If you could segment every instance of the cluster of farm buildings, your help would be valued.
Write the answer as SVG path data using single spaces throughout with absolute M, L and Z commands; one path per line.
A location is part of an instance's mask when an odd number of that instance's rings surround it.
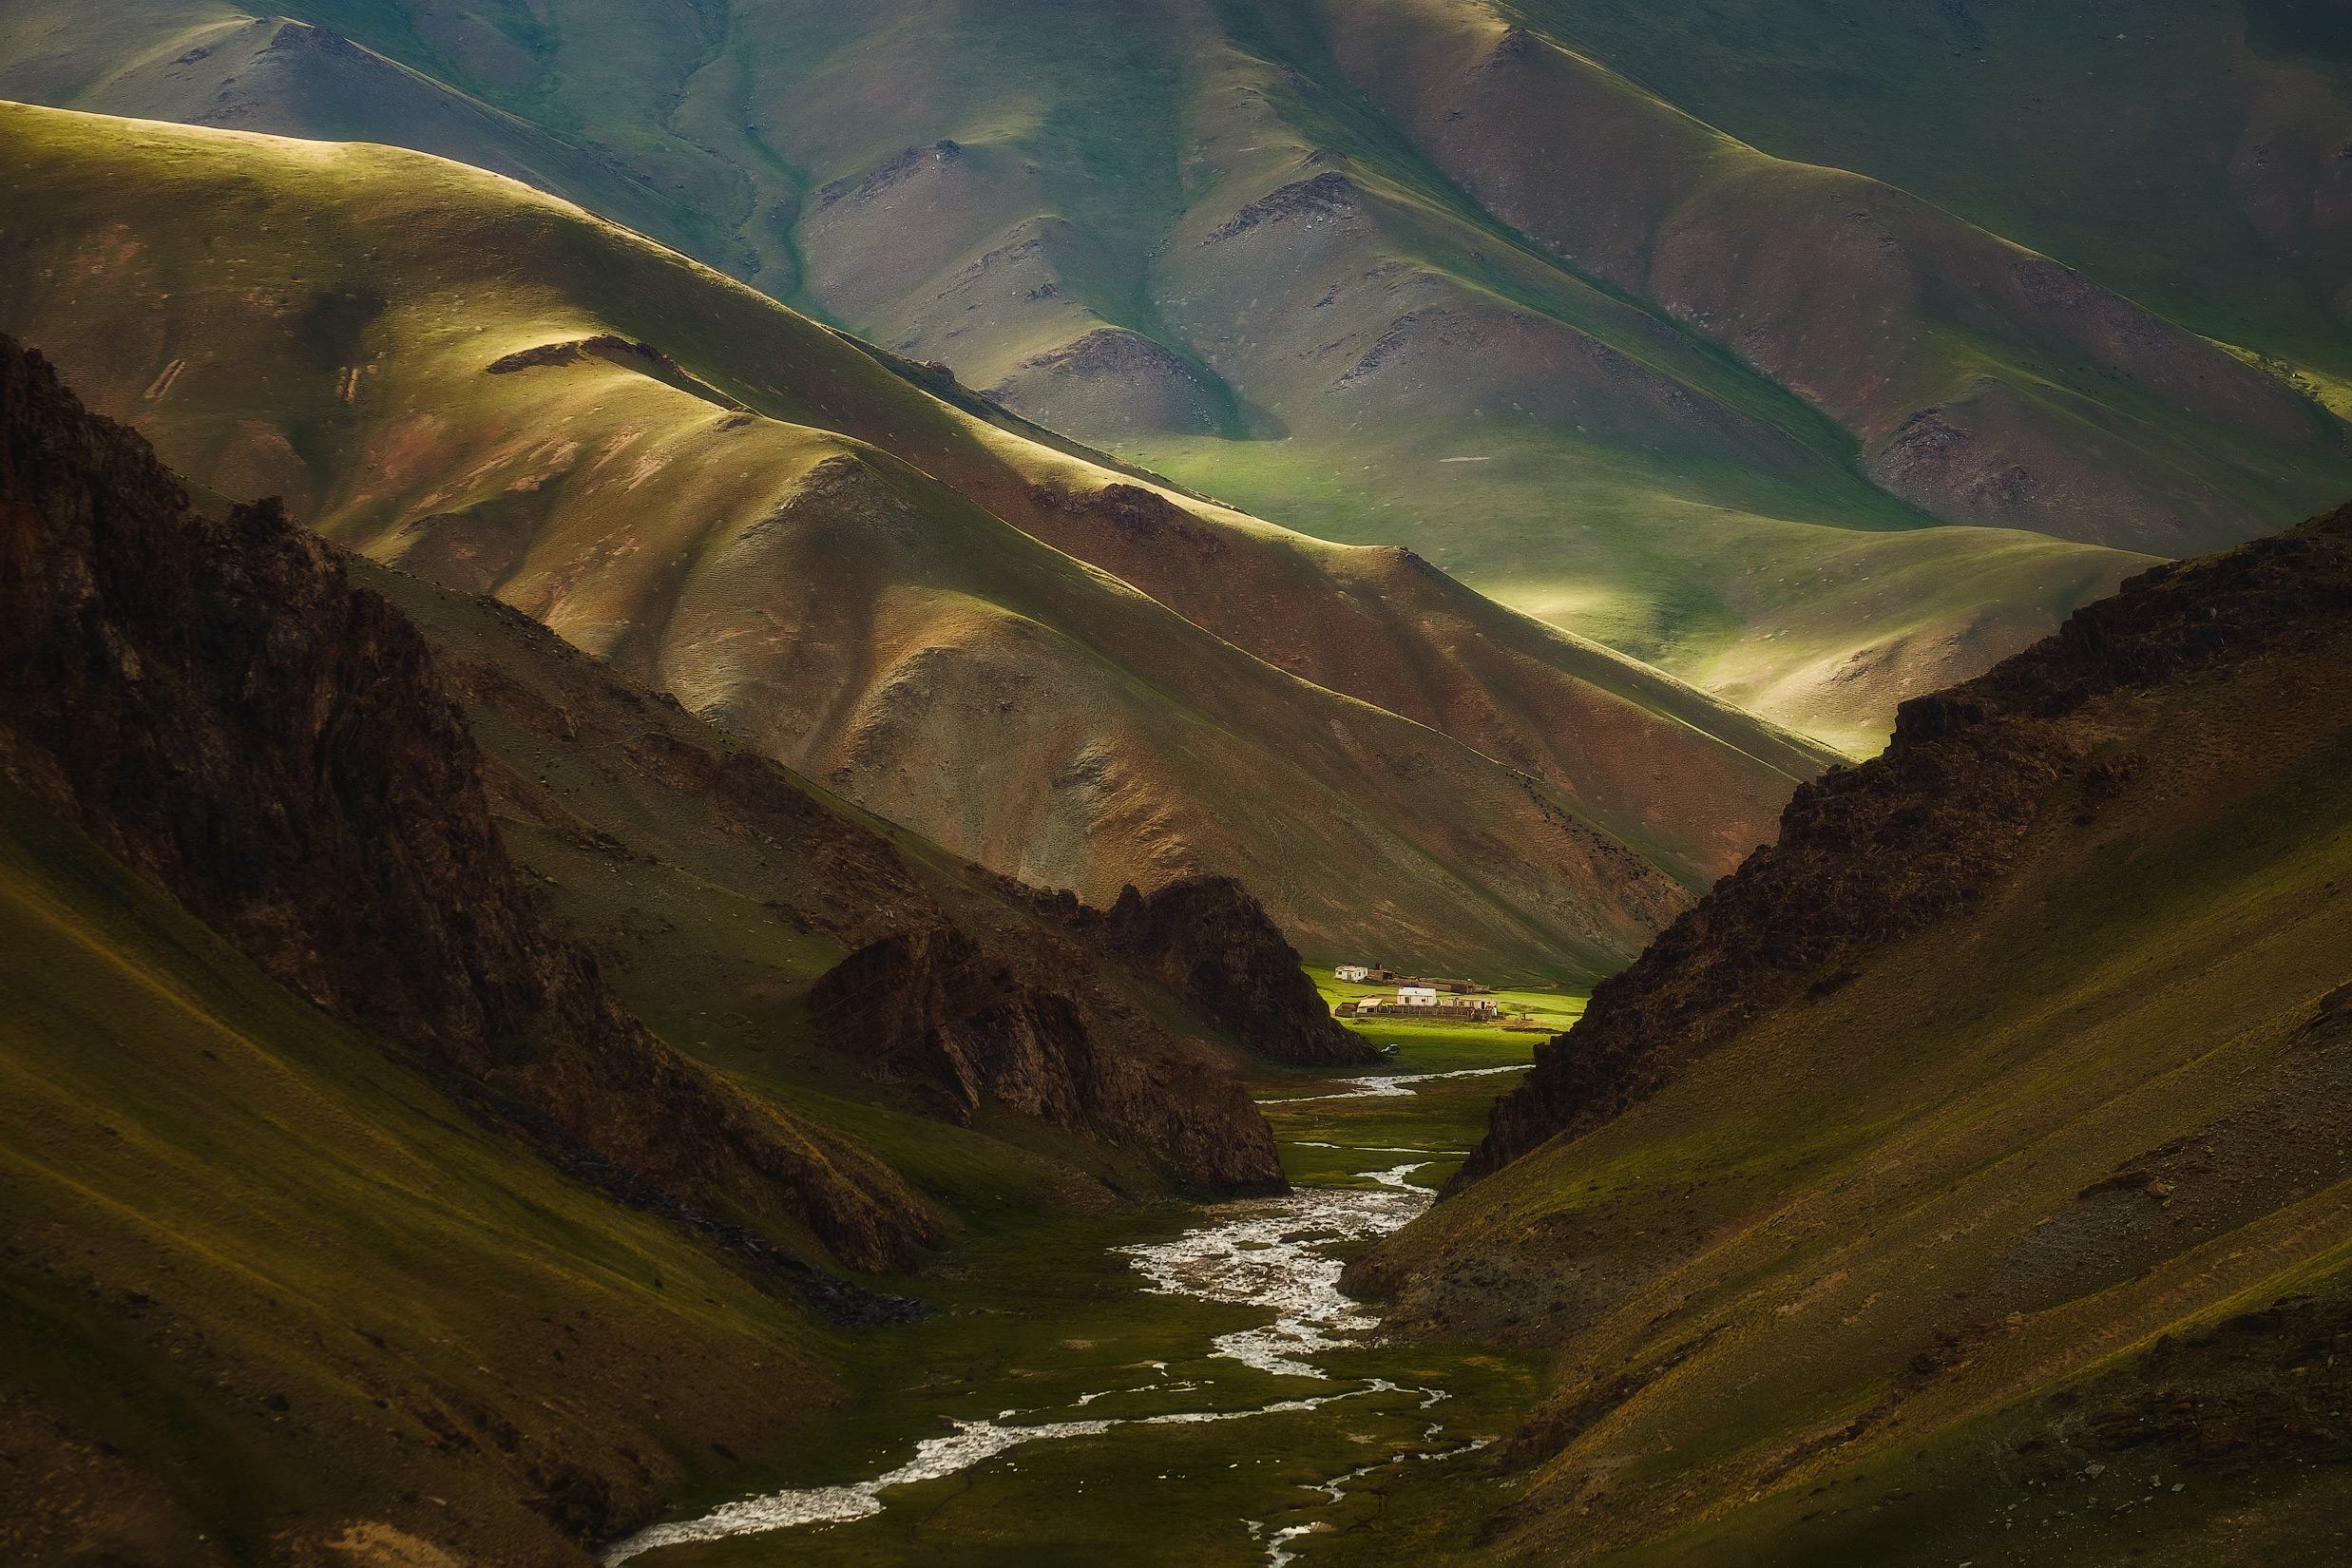
M 1334 969 L 1334 980 L 1356 984 L 1396 984 L 1397 989 L 1394 999 L 1374 997 L 1341 1003 L 1335 1009 L 1335 1017 L 1409 1017 L 1418 1019 L 1486 1022 L 1498 1018 L 1501 1005 L 1490 993 L 1492 988 L 1468 980 L 1428 979 L 1403 976 L 1383 966 L 1340 965 Z

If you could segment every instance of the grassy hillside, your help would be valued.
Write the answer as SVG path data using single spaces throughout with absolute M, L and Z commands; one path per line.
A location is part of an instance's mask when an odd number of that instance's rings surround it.
M 1138 484 L 942 403 L 845 340 L 674 255 L 499 179 L 387 149 L 340 148 L 10 109 L 11 199 L 45 220 L 10 235 L 20 263 L 0 311 L 105 408 L 126 415 L 183 471 L 225 495 L 276 491 L 330 535 L 457 588 L 493 591 L 649 686 L 672 691 L 763 750 L 955 851 L 1106 908 L 1123 882 L 1151 887 L 1195 867 L 1239 875 L 1308 950 L 1337 957 L 1372 939 L 1532 970 L 1595 973 L 1632 950 L 1685 896 L 1623 844 L 1693 886 L 1729 865 L 1819 754 L 1662 676 L 1498 610 L 1403 555 L 1336 550 Z M 1299 606 L 1275 638 L 1366 674 L 1361 687 L 1512 762 L 1280 669 L 1003 520 L 1007 513 L 1118 539 L 1158 531 L 1219 569 L 1199 619 L 1265 621 L 1264 604 Z
M 0 1533 L 12 1560 L 252 1561 L 281 1532 L 317 1547 L 340 1539 L 372 1563 L 455 1529 L 519 1559 L 562 1558 L 562 1531 L 599 1533 L 643 1512 L 671 1488 L 758 1451 L 839 1396 L 830 1340 L 792 1305 L 665 1221 L 623 1210 L 472 1120 L 361 1036 L 284 991 L 207 930 L 8 786 L 0 784 L 1 1068 L 0 1307 L 11 1348 L 0 1405 L 12 1459 L 0 1481 L 12 1504 Z
M 1970 1556 L 2039 1563 L 2332 1561 L 2344 1492 L 2343 1371 L 2328 1360 L 2352 1314 L 2344 1106 L 2352 922 L 2352 731 L 2332 693 L 2352 654 L 2343 542 L 2352 520 L 2342 512 L 2276 543 L 2196 564 L 2116 608 L 2043 662 L 1921 705 L 1910 742 L 1791 814 L 1801 824 L 1625 978 L 1601 988 L 1582 1026 L 1547 1048 L 1455 1195 L 1350 1269 L 1406 1325 L 1558 1348 L 1551 1402 L 1513 1444 L 1531 1484 L 1485 1539 L 1566 1562 L 1947 1562 Z M 1802 891 L 1830 880 L 1853 890 L 1833 908 Z
M 285 46 L 262 78 L 237 65 L 224 12 L 218 59 L 182 60 L 199 24 L 125 0 L 102 9 L 35 6 L 0 48 L 0 90 L 53 104 L 425 146 L 529 176 L 916 359 L 943 361 L 1016 410 L 1279 521 L 1339 541 L 1408 546 L 1493 598 L 1653 662 L 1855 754 L 1876 752 L 1896 700 L 1985 668 L 2143 563 L 2247 538 L 2332 499 L 2352 478 L 2328 398 L 2341 372 L 2330 149 L 2349 125 L 2325 48 L 2186 6 L 2135 19 L 2120 50 L 2095 20 L 1904 5 L 1862 16 L 1826 3 L 1767 15 L 1731 1 L 1498 9 L 1417 0 L 1291 0 L 1165 13 L 973 10 L 912 0 L 859 11 L 789 3 L 659 28 L 608 0 L 443 8 L 312 0 L 295 10 L 551 139 L 530 156 L 343 52 Z

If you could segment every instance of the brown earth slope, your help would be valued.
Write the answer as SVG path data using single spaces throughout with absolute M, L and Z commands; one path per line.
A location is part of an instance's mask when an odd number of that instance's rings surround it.
M 250 21 L 224 5 L 30 0 L 0 24 L 0 92 L 50 105 L 424 147 L 531 178 L 1084 438 L 1327 538 L 1404 546 L 1519 608 L 1589 634 L 1862 755 L 1878 750 L 1897 699 L 1952 682 L 2029 642 L 2155 552 L 2194 552 L 2268 529 L 2346 483 L 2334 378 L 2275 332 L 2284 295 L 2308 326 L 2341 289 L 2342 73 L 2279 58 L 2231 9 L 2153 0 L 2124 40 L 2038 13 L 1676 0 L 1673 4 L 1333 0 L 1054 13 L 1050 24 L 936 0 L 698 10 L 661 25 L 616 0 L 488 0 L 461 13 L 422 0 L 304 0 L 300 23 Z
M 1558 1348 L 1556 1392 L 1506 1456 L 1530 1484 L 1487 1528 L 1489 1542 L 1567 1562 L 2328 1562 L 2348 1480 L 2340 1337 L 2352 1306 L 2352 1039 L 2342 1026 L 2352 961 L 2352 723 L 2340 695 L 2352 668 L 2352 507 L 2228 553 L 2147 573 L 1979 680 L 1908 704 L 1889 755 L 1800 790 L 1780 834 L 1597 996 L 1578 1028 L 1545 1044 L 1527 1085 L 1500 1103 L 1488 1140 L 1435 1210 L 1349 1267 L 1349 1286 L 1389 1297 L 1393 1320 L 1423 1332 L 1481 1333 Z
M 494 594 L 840 794 L 990 868 L 1109 906 L 1127 882 L 1147 889 L 1191 872 L 1237 876 L 1304 951 L 1326 960 L 1369 942 L 1424 951 L 1430 967 L 1611 968 L 1750 844 L 1769 809 L 1826 754 L 1644 667 L 1502 610 L 1403 554 L 1320 545 L 1036 442 L 943 399 L 842 337 L 650 244 L 494 177 L 389 149 L 309 144 L 11 107 L 11 199 L 43 220 L 14 231 L 0 316 L 51 351 L 102 407 L 135 419 L 170 461 L 222 494 L 277 493 L 332 537 L 451 587 Z M 609 339 L 648 352 L 563 351 Z
M 828 794 L 669 700 L 653 698 L 513 609 L 360 562 L 354 570 L 415 620 L 492 759 L 486 785 L 513 855 L 542 880 L 554 914 L 598 951 L 621 994 L 669 1036 L 732 1063 L 769 1071 L 815 1050 L 850 1081 L 904 1085 L 910 1109 L 966 1123 L 1006 1110 L 1138 1151 L 1176 1182 L 1231 1192 L 1280 1185 L 1271 1137 L 1230 1074 L 1245 1054 L 1306 1062 L 1363 1050 L 1315 1007 L 1318 1033 L 1277 1007 L 1233 1013 L 1190 981 L 1195 947 L 1216 942 L 1272 995 L 1315 997 L 1292 952 L 1246 889 L 1219 883 L 1191 927 L 1119 941 L 1090 935 L 1105 919 L 1066 892 L 1055 895 L 972 868 Z
M 2191 555 L 2266 530 L 2266 519 L 2232 493 L 2252 475 L 2243 454 L 2258 448 L 2295 452 L 2317 472 L 2342 459 L 2342 425 L 2304 395 L 2074 270 L 1971 226 L 1901 191 L 1847 172 L 1770 159 L 1678 110 L 1621 75 L 1482 7 L 1380 0 L 1351 5 L 1338 52 L 1351 78 L 1407 126 L 1433 161 L 1499 217 L 1584 270 L 1657 302 L 1680 321 L 1823 409 L 1861 443 L 1864 468 L 1880 487 L 1947 521 L 2013 526 L 2082 542 L 2170 555 Z M 2201 437 L 2184 441 L 2169 416 L 2190 413 Z M 2113 385 L 2093 387 L 2080 373 L 2091 363 L 2107 368 Z

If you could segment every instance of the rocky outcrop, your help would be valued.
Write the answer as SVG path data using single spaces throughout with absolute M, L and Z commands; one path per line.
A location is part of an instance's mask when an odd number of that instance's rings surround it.
M 526 868 L 574 884 L 552 895 L 557 917 L 602 955 L 621 994 L 657 1008 L 674 986 L 660 972 L 709 962 L 692 921 L 682 930 L 668 894 L 645 890 L 641 919 L 579 888 L 579 871 L 533 857 L 549 841 L 595 856 L 600 875 L 666 877 L 726 889 L 730 907 L 794 932 L 823 934 L 847 954 L 807 992 L 815 1035 L 868 1081 L 900 1086 L 899 1105 L 962 1123 L 1006 1111 L 1143 1155 L 1177 1186 L 1226 1194 L 1278 1189 L 1282 1179 L 1269 1131 L 1234 1078 L 1230 1052 L 1188 1035 L 1255 1042 L 1252 1019 L 1230 1030 L 1182 982 L 1206 952 L 1171 964 L 1184 922 L 1101 939 L 1104 912 L 951 858 L 863 814 L 683 709 L 674 697 L 647 693 L 508 605 L 446 591 L 369 563 L 352 568 L 404 607 L 432 641 L 440 670 L 487 739 L 492 809 L 522 830 L 517 853 Z M 1225 884 L 1196 917 L 1227 926 L 1223 962 L 1252 996 L 1320 1004 L 1282 935 L 1238 884 Z M 774 1017 L 778 998 L 807 984 L 760 964 L 702 971 L 695 1007 L 724 1017 L 735 1007 Z M 803 1015 L 797 1004 L 757 1048 L 801 1050 Z
M 1228 1194 L 1287 1191 L 1270 1128 L 1223 1063 L 1205 1049 L 1185 1050 L 1140 1012 L 1105 990 L 1085 952 L 1042 927 L 973 936 L 946 924 L 891 934 L 854 952 L 820 980 L 810 1000 L 834 1044 L 856 1058 L 866 1075 L 885 1080 L 916 1079 L 932 1086 L 943 1113 L 965 1121 L 987 1100 L 1113 1145 L 1140 1145 L 1174 1177 Z
M 1234 877 L 1196 873 L 1176 879 L 1145 896 L 1129 884 L 1107 912 L 1083 905 L 1068 890 L 1046 892 L 999 875 L 990 881 L 1042 918 L 1080 936 L 1218 1025 L 1239 1044 L 1260 1055 L 1295 1065 L 1324 1065 L 1377 1060 L 1377 1053 L 1336 1023 L 1302 968 L 1299 955 L 1253 895 Z
M 1310 223 L 1354 219 L 1362 210 L 1361 197 L 1354 183 L 1337 171 L 1329 171 L 1281 187 L 1244 205 L 1200 242 L 1205 245 L 1226 240 L 1259 225 L 1292 220 Z
M 702 382 L 667 354 L 648 343 L 630 340 L 613 334 L 602 334 L 583 338 L 550 342 L 505 354 L 485 367 L 488 374 L 507 374 L 529 369 L 572 365 L 598 358 L 685 392 L 736 413 L 745 411 L 745 405 Z
M 2126 582 L 2116 595 L 2078 610 L 2058 632 L 1973 681 L 1902 704 L 1893 742 L 1882 757 L 1800 786 L 1783 815 L 1778 843 L 1760 849 L 1660 936 L 1627 971 L 1601 984 L 1576 1033 L 1546 1042 L 1526 1082 L 1497 1104 L 1487 1137 L 1446 1190 L 1454 1194 L 1558 1136 L 1592 1130 L 1643 1100 L 1760 1012 L 1796 998 L 1824 998 L 1856 978 L 1862 955 L 1983 897 L 2009 869 L 2020 834 L 2060 781 L 2074 776 L 2083 792 L 2082 823 L 2094 819 L 2100 798 L 2129 777 L 2129 757 L 2077 770 L 2097 738 L 2069 720 L 2094 698 L 2272 651 L 2352 613 L 2352 506 L 2287 532 L 2191 563 L 2162 565 Z
M 817 204 L 824 208 L 851 196 L 862 201 L 871 201 L 927 164 L 948 165 L 962 157 L 963 147 L 952 140 L 942 139 L 927 148 L 910 146 L 884 161 L 858 182 L 837 180 L 818 188 Z
M 1231 876 L 1195 875 L 1176 880 L 1145 896 L 1128 885 L 1097 927 L 1103 944 L 1219 1023 L 1249 1048 L 1286 1063 L 1322 1065 L 1376 1060 L 1375 1051 L 1335 1022 L 1301 967 L 1299 956 L 1246 888 Z
M 871 1270 L 901 1263 L 935 1222 L 889 1173 L 741 1099 L 648 1035 L 613 996 L 587 954 L 552 926 L 503 851 L 481 782 L 482 758 L 413 625 L 380 596 L 352 585 L 334 548 L 291 523 L 275 500 L 237 508 L 222 522 L 201 518 L 139 436 L 85 410 L 39 355 L 0 337 L 0 653 L 11 674 L 0 696 L 0 768 L 62 817 L 209 924 L 283 984 L 329 1012 L 383 1032 L 479 1117 L 515 1132 L 582 1177 L 813 1280 L 791 1255 L 701 1217 L 721 1204 L 808 1225 L 844 1261 Z
M 1217 402 L 1182 357 L 1152 338 L 1124 328 L 1100 326 L 1065 343 L 1023 359 L 1006 377 L 983 394 L 989 400 L 1084 441 L 1151 430 L 1194 434 L 1214 430 L 1217 424 Z

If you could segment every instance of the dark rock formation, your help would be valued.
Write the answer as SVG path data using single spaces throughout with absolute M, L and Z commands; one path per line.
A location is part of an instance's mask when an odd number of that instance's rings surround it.
M 1300 966 L 1300 958 L 1247 888 L 1229 876 L 1195 875 L 1178 879 L 1143 897 L 1127 886 L 1098 927 L 1102 943 L 1230 1031 L 1243 1044 L 1275 1060 L 1303 1066 L 1375 1061 L 1377 1053 L 1334 1020 Z
M 1084 906 L 1070 891 L 1044 892 L 1001 875 L 991 880 L 1040 916 L 1080 937 L 1174 995 L 1185 1006 L 1206 1017 L 1248 1050 L 1296 1066 L 1378 1061 L 1378 1053 L 1334 1021 L 1302 968 L 1299 955 L 1252 894 L 1236 878 L 1195 873 L 1169 883 L 1146 897 L 1128 885 L 1108 912 Z
M 859 201 L 871 201 L 928 163 L 943 166 L 955 163 L 963 155 L 961 144 L 944 138 L 927 148 L 910 146 L 882 163 L 854 185 L 848 180 L 835 181 L 818 189 L 819 206 L 829 206 L 851 194 Z
M 1558 1135 L 1593 1129 L 1642 1100 L 1761 1010 L 1799 995 L 1824 997 L 1855 976 L 1849 961 L 1986 894 L 2009 869 L 2018 836 L 2056 784 L 2075 772 L 2094 741 L 2067 721 L 2092 698 L 2272 651 L 2352 613 L 2352 506 L 2286 531 L 2197 562 L 2162 565 L 2125 582 L 2116 595 L 2077 611 L 2056 633 L 1971 682 L 1903 703 L 1892 743 L 1882 757 L 1800 786 L 1784 813 L 1778 843 L 1761 848 L 1655 941 L 1628 970 L 1598 986 L 1576 1033 L 1546 1042 L 1526 1082 L 1497 1104 L 1487 1137 L 1446 1191 L 1460 1191 Z M 2106 772 L 2132 766 L 2126 758 L 2083 771 L 2085 811 L 2095 813 Z
M 481 782 L 482 758 L 411 623 L 378 595 L 352 585 L 334 548 L 290 523 L 275 500 L 238 508 L 222 523 L 202 519 L 138 435 L 85 411 L 40 356 L 0 337 L 0 655 L 10 674 L 0 693 L 0 770 L 109 852 L 175 897 L 296 993 L 394 1039 L 463 1102 L 627 1201 L 665 1211 L 763 1261 L 806 1272 L 791 1255 L 700 1216 L 722 1202 L 807 1224 L 845 1261 L 872 1270 L 901 1262 L 934 1221 L 889 1176 L 740 1099 L 648 1035 L 614 998 L 586 954 L 551 926 L 502 851 Z
M 1291 220 L 1309 222 L 1350 220 L 1361 211 L 1361 199 L 1356 187 L 1345 175 L 1331 170 L 1279 188 L 1249 203 L 1202 240 L 1204 245 L 1227 239 L 1261 224 Z
M 735 412 L 744 412 L 747 406 L 699 380 L 671 357 L 650 344 L 602 333 L 586 338 L 555 341 L 510 353 L 489 363 L 485 369 L 490 374 L 507 374 L 536 368 L 560 367 L 599 359 L 662 382 Z
M 1117 529 L 1120 537 L 1169 551 L 1182 549 L 1209 563 L 1228 554 L 1231 547 L 1223 534 L 1203 525 L 1157 491 L 1116 482 L 1094 493 L 1040 485 L 1029 488 L 1029 499 L 1038 507 L 1099 520 Z
M 835 1044 L 858 1058 L 862 1071 L 880 1080 L 923 1080 L 942 1090 L 944 1112 L 964 1120 L 986 1100 L 1114 1145 L 1133 1142 L 1148 1151 L 1175 1177 L 1227 1193 L 1287 1191 L 1271 1130 L 1240 1086 L 1207 1050 L 1186 1050 L 1137 1008 L 1112 996 L 1097 977 L 1095 961 L 1069 940 L 1041 927 L 985 932 L 979 938 L 944 924 L 892 934 L 855 951 L 822 978 L 810 998 Z

